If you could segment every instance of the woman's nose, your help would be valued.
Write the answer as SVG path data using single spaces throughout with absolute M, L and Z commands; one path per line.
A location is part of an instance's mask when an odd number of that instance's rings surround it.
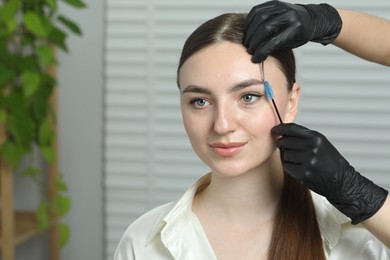
M 236 126 L 237 114 L 234 110 L 234 109 L 229 106 L 225 105 L 219 105 L 216 110 L 215 112 L 214 119 L 214 131 L 219 134 L 221 135 L 225 135 L 229 133 L 234 131 Z

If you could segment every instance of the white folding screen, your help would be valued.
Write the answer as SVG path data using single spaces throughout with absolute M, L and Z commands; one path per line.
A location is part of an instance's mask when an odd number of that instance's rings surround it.
M 118 0 L 106 0 L 105 83 L 105 138 L 104 142 L 105 180 L 105 241 L 106 259 L 111 259 L 116 246 L 126 227 L 141 214 L 159 204 L 177 199 L 192 182 L 208 171 L 192 151 L 182 125 L 178 91 L 176 84 L 176 70 L 181 48 L 187 36 L 202 22 L 224 12 L 246 12 L 260 1 L 220 0 L 209 1 L 201 0 L 170 0 L 166 1 Z M 323 133 L 335 144 L 352 165 L 367 176 L 390 189 L 390 68 L 360 60 L 332 46 L 324 47 L 318 44 L 310 44 L 297 50 L 298 78 L 302 86 L 302 96 L 298 122 Z M 379 0 L 364 4 L 350 0 L 328 2 L 337 7 L 366 11 L 390 19 L 390 1 Z

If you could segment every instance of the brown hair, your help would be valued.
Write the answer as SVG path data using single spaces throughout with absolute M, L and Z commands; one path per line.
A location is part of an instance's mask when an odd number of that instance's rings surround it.
M 274 225 L 270 246 L 268 250 L 268 259 L 272 260 L 276 259 L 325 260 L 324 250 L 312 199 L 309 190 L 300 184 L 294 179 L 285 173 L 284 185 Z M 219 16 L 204 23 L 193 32 L 185 42 L 180 59 L 177 74 L 177 83 L 179 88 L 179 72 L 181 67 L 188 58 L 198 51 L 206 47 L 219 42 L 226 41 L 243 45 L 244 29 L 246 14 L 228 13 Z M 287 87 L 290 91 L 295 81 L 296 68 L 294 55 L 292 50 L 283 50 L 270 54 L 278 61 L 278 65 L 285 75 L 288 83 Z
M 179 70 L 186 60 L 198 51 L 208 46 L 222 41 L 226 41 L 239 44 L 243 44 L 244 31 L 243 33 L 246 14 L 236 13 L 227 13 L 214 18 L 204 23 L 195 30 L 187 39 L 183 47 L 177 71 L 177 84 L 179 87 Z M 290 50 L 276 52 L 271 55 L 279 61 L 279 66 L 287 78 L 288 84 L 288 88 L 290 91 L 296 80 L 295 76 L 296 72 L 295 60 L 293 52 Z

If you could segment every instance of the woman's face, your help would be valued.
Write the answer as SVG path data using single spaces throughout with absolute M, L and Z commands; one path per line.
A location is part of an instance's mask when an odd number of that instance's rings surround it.
M 261 80 L 259 64 L 251 63 L 251 57 L 242 45 L 228 42 L 221 42 L 207 47 L 194 54 L 182 66 L 179 73 L 179 81 L 181 96 L 181 108 L 185 128 L 193 148 L 202 161 L 210 167 L 213 172 L 225 176 L 237 176 L 265 165 L 275 150 L 274 139 L 271 133 L 271 128 L 279 123 L 275 110 L 265 94 L 264 87 Z M 273 88 L 275 100 L 280 113 L 285 122 L 290 122 L 294 119 L 299 98 L 299 87 L 295 84 L 291 93 L 287 89 L 287 81 L 283 73 L 279 68 L 276 59 L 269 57 L 264 64 L 265 76 Z

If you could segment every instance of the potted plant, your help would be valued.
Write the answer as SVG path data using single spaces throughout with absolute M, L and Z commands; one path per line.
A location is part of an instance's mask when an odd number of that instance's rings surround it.
M 56 48 L 68 52 L 66 41 L 69 32 L 81 36 L 81 30 L 75 22 L 60 13 L 58 6 L 61 2 L 76 8 L 83 8 L 87 6 L 80 0 L 3 0 L 0 4 L 0 127 L 3 131 L 3 137 L 0 143 L 0 158 L 10 166 L 13 170 L 31 178 L 36 184 L 42 195 L 42 199 L 37 209 L 36 214 L 39 230 L 47 229 L 50 224 L 50 215 L 55 214 L 60 218 L 69 212 L 70 200 L 66 194 L 67 188 L 59 173 L 57 175 L 55 196 L 49 200 L 46 185 L 41 176 L 48 173 L 39 166 L 42 159 L 49 165 L 55 163 L 56 153 L 56 133 L 55 129 L 56 121 L 56 111 L 51 100 L 57 81 L 52 68 L 57 65 L 55 53 Z M 67 225 L 59 222 L 59 229 L 61 245 L 65 245 L 69 237 L 69 229 Z M 23 159 L 23 167 L 20 166 Z

